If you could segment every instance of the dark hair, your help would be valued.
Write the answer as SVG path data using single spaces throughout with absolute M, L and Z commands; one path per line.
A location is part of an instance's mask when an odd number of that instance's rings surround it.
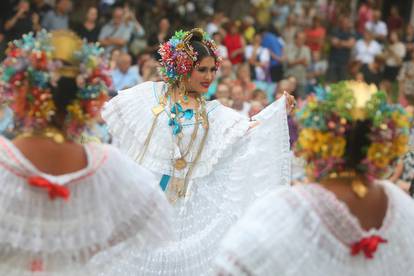
M 213 57 L 216 61 L 217 57 L 213 51 L 207 46 L 203 43 L 202 42 L 202 37 L 199 37 L 201 36 L 194 34 L 190 41 L 190 44 L 197 53 L 197 62 L 201 61 L 203 58 L 211 56 L 212 57 Z
M 346 142 L 345 157 L 345 165 L 347 169 L 353 169 L 357 171 L 361 170 L 360 164 L 362 160 L 366 157 L 368 147 L 370 146 L 371 142 L 368 136 L 369 134 L 372 123 L 370 120 L 359 120 L 354 123 L 350 129 L 346 131 L 345 136 Z
M 72 101 L 76 99 L 77 95 L 78 88 L 75 79 L 66 77 L 61 77 L 58 81 L 56 86 L 52 86 L 52 96 L 54 103 L 56 107 L 57 114 L 55 115 L 66 116 L 66 108 Z

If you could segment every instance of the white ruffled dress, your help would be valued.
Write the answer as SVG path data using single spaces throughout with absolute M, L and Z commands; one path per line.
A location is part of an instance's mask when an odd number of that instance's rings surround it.
M 121 154 L 116 148 L 106 145 L 90 144 L 84 145 L 88 164 L 85 168 L 76 172 L 55 176 L 41 172 L 6 138 L 0 136 L 0 180 L 2 188 L 0 192 L 0 275 L 96 275 L 102 270 L 102 266 L 92 266 L 87 263 L 95 254 L 128 240 L 135 248 L 143 250 L 161 244 L 165 237 L 172 234 L 169 222 L 171 208 L 152 174 Z M 41 178 L 49 185 L 67 188 L 70 192 L 69 198 L 65 200 L 59 197 L 51 200 L 47 189 L 29 185 L 29 180 L 33 177 Z M 109 263 L 116 260 L 113 254 L 113 258 L 102 260 Z
M 106 271 L 108 275 L 208 275 L 212 270 L 212 259 L 215 255 L 221 238 L 243 213 L 246 207 L 254 200 L 272 189 L 288 184 L 290 180 L 289 138 L 285 105 L 285 97 L 268 107 L 254 119 L 261 121 L 259 126 L 249 129 L 251 122 L 234 111 L 221 105 L 218 101 L 207 102 L 206 109 L 209 121 L 209 129 L 204 149 L 194 169 L 189 185 L 189 196 L 174 203 L 173 228 L 178 239 L 149 254 L 136 254 L 128 251 L 124 257 L 130 261 Z M 161 98 L 167 90 L 167 85 L 162 82 L 146 82 L 121 92 L 104 107 L 103 116 L 117 145 L 137 162 L 154 119 L 152 108 L 159 105 Z M 168 123 L 169 108 L 167 107 L 159 116 L 145 155 L 142 160 L 142 165 L 157 175 L 159 180 L 165 175 L 172 175 L 172 161 L 180 157 L 177 147 L 173 140 L 172 130 Z M 184 145 L 188 144 L 195 123 L 194 119 L 183 122 Z M 186 159 L 193 160 L 205 130 L 201 126 L 194 144 Z M 185 170 L 176 171 L 175 177 L 184 178 Z
M 228 233 L 224 239 L 215 262 L 217 269 L 215 275 L 238 276 L 305 275 L 356 276 L 374 275 L 379 276 L 405 276 L 414 275 L 414 201 L 393 184 L 382 180 L 379 184 L 383 187 L 388 199 L 388 206 L 382 226 L 378 229 L 373 229 L 366 231 L 362 229 L 356 217 L 352 215 L 345 203 L 338 200 L 334 194 L 316 184 L 300 185 L 296 186 L 291 189 L 281 189 L 268 195 L 257 201 Z M 352 245 L 372 236 L 382 237 L 387 243 L 378 243 L 376 250 L 372 247 L 365 250 L 371 249 L 373 257 L 367 259 L 363 250 L 355 255 L 350 254 Z

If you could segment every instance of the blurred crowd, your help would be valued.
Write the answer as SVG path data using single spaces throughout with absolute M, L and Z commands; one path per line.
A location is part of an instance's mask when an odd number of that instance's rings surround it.
M 414 46 L 414 27 L 403 20 L 398 6 L 391 6 L 386 18 L 373 0 L 360 1 L 354 11 L 350 10 L 351 1 L 320 0 L 316 1 L 270 0 L 260 0 L 240 1 L 237 15 L 230 6 L 214 0 L 205 1 L 167 0 L 161 1 L 117 0 L 85 1 L 57 0 L 52 4 L 44 0 L 10 0 L 3 3 L 0 34 L 1 47 L 4 51 L 8 42 L 30 31 L 41 30 L 71 29 L 90 42 L 98 42 L 103 45 L 109 58 L 114 85 L 114 94 L 121 90 L 149 80 L 159 80 L 157 47 L 169 38 L 174 30 L 201 27 L 207 30 L 217 43 L 223 59 L 222 67 L 207 95 L 208 99 L 215 99 L 247 116 L 253 116 L 285 91 L 293 93 L 300 99 L 311 93 L 316 93 L 328 83 L 349 79 L 353 79 L 375 84 L 388 92 L 391 100 L 407 105 L 414 99 L 414 64 L 412 57 Z

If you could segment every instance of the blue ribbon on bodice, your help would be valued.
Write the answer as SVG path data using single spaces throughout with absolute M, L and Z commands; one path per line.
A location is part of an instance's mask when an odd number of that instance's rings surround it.
M 180 103 L 174 103 L 172 106 L 170 111 L 173 116 L 170 117 L 168 125 L 172 127 L 173 131 L 174 136 L 175 135 L 179 134 L 182 130 L 182 125 L 180 121 L 181 118 L 185 118 L 186 120 L 190 120 L 193 118 L 194 114 L 194 110 L 192 109 L 188 109 L 184 110 Z

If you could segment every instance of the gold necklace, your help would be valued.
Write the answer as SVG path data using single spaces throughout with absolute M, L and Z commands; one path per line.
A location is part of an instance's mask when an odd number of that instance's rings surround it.
M 23 132 L 16 137 L 19 138 L 38 137 L 42 137 L 51 139 L 55 142 L 59 144 L 60 144 L 64 143 L 67 139 L 65 134 L 60 130 L 54 127 L 48 127 L 46 128 L 41 130 L 27 131 Z
M 177 146 L 180 152 L 180 158 L 176 159 L 174 162 L 174 168 L 178 170 L 182 170 L 188 166 L 188 161 L 187 163 L 186 157 L 189 153 L 197 137 L 199 127 L 200 119 L 202 119 L 202 115 L 200 115 L 205 113 L 205 102 L 204 102 L 198 97 L 197 96 L 197 100 L 199 104 L 199 110 L 194 114 L 195 118 L 195 125 L 193 131 L 191 135 L 190 141 L 185 151 L 182 151 L 180 145 L 181 147 L 182 137 L 182 133 L 181 133 L 177 136 L 178 142 L 177 141 Z
M 351 183 L 351 188 L 354 193 L 360 198 L 364 198 L 366 195 L 368 191 L 368 189 L 364 183 L 355 171 L 344 171 L 339 173 L 335 172 L 328 175 L 327 178 L 329 179 L 348 178 L 352 178 Z

